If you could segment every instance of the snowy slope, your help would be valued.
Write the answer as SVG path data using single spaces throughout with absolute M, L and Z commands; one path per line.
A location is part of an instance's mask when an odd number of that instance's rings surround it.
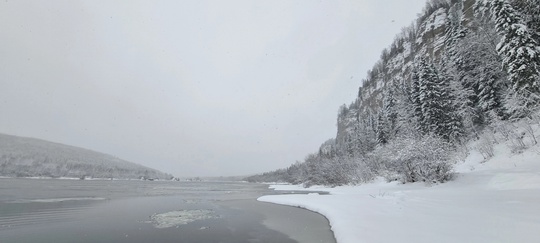
M 497 145 L 495 149 L 495 156 L 485 163 L 480 153 L 472 151 L 464 162 L 456 166 L 457 178 L 453 181 L 439 185 L 427 186 L 422 183 L 409 184 L 387 183 L 383 179 L 367 185 L 330 188 L 315 187 L 307 189 L 297 186 L 279 185 L 271 186 L 277 190 L 300 190 L 329 191 L 331 195 L 285 195 L 265 196 L 258 199 L 262 201 L 301 207 L 323 214 L 329 219 L 332 228 L 339 243 L 377 242 L 494 242 L 540 242 L 540 147 L 537 145 L 519 154 L 512 154 L 505 145 Z
M 138 179 L 142 177 L 152 178 L 167 179 L 171 178 L 171 175 L 137 164 L 120 159 L 114 156 L 72 146 L 47 141 L 38 139 L 14 136 L 0 133 L 0 176 L 15 177 L 63 177 L 80 178 L 84 176 L 98 178 L 105 178 Z

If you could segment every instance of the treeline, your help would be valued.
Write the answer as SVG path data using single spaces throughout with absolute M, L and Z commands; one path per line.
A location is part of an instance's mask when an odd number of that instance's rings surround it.
M 94 178 L 129 179 L 169 179 L 173 178 L 171 175 L 146 167 L 123 160 L 117 158 L 113 156 L 71 146 L 36 139 L 0 134 L 0 176 L 15 177 L 42 177 L 57 178 L 61 177 L 80 178 Z
M 338 132 L 336 138 L 326 141 L 316 153 L 307 156 L 304 161 L 296 163 L 287 168 L 246 178 L 250 182 L 286 182 L 308 186 L 316 184 L 333 186 L 366 182 L 378 176 L 405 182 L 443 182 L 452 178 L 452 167 L 456 159 L 467 153 L 466 143 L 472 140 L 480 140 L 478 148 L 487 160 L 492 155 L 493 144 L 505 141 L 515 152 L 537 143 L 533 127 L 540 123 L 538 108 L 540 103 L 540 7 L 540 0 L 433 0 L 428 2 L 423 12 L 417 21 L 400 33 L 388 49 L 383 50 L 380 59 L 364 79 L 357 98 L 353 103 L 341 107 L 338 113 Z

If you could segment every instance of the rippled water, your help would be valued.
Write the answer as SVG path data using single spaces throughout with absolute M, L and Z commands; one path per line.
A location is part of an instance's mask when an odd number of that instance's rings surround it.
M 262 222 L 267 218 L 264 214 L 269 205 L 262 205 L 254 200 L 258 196 L 275 193 L 264 185 L 228 182 L 184 182 L 162 181 L 133 181 L 29 179 L 0 179 L 0 242 L 231 242 L 296 242 L 287 235 L 267 228 Z M 291 211 L 286 214 L 297 216 L 293 220 L 297 220 L 300 225 L 327 225 L 327 221 L 319 216 L 310 215 L 307 211 L 296 209 L 286 209 Z
M 173 196 L 179 196 L 177 204 L 201 203 L 213 200 L 221 200 L 237 196 L 239 198 L 252 196 L 254 194 L 261 194 L 266 190 L 262 187 L 241 183 L 206 183 L 158 181 L 84 180 L 24 179 L 0 179 L 0 229 L 11 228 L 45 222 L 49 223 L 58 221 L 62 221 L 79 216 L 79 212 L 87 211 L 90 207 L 94 207 L 98 204 L 111 203 L 106 201 L 116 199 Z

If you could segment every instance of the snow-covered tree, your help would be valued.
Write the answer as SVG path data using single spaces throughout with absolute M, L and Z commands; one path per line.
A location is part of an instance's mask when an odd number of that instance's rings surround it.
M 483 19 L 479 18 L 471 23 L 472 28 L 477 29 L 464 37 L 457 47 L 457 53 L 459 57 L 459 62 L 456 62 L 456 68 L 457 77 L 462 87 L 461 92 L 468 93 L 468 103 L 474 112 L 470 112 L 470 117 L 474 117 L 473 121 L 475 125 L 482 125 L 488 122 L 489 114 L 494 114 L 500 117 L 505 117 L 505 112 L 503 102 L 504 95 L 509 86 L 506 73 L 503 68 L 502 61 L 496 50 L 496 43 L 500 40 L 500 36 L 496 32 L 493 22 L 488 19 Z
M 394 83 L 390 83 L 387 88 L 383 94 L 382 106 L 377 117 L 377 128 L 376 126 L 377 142 L 379 144 L 386 144 L 389 140 L 393 138 L 397 132 L 398 114 L 396 108 L 396 101 L 394 95 Z
M 396 90 L 396 86 L 395 82 L 391 82 L 388 87 L 384 94 L 382 109 L 384 117 L 386 121 L 387 125 L 387 132 L 390 139 L 394 137 L 398 131 L 398 117 L 399 115 L 397 109 L 397 101 L 395 96 Z
M 418 123 L 416 116 L 422 114 L 416 114 L 415 111 L 419 110 L 415 102 L 416 96 L 414 92 L 414 82 L 409 83 L 406 79 L 403 79 L 394 81 L 395 87 L 393 94 L 395 102 L 396 121 L 395 137 L 400 136 L 415 134 L 417 133 Z M 414 75 L 414 69 L 413 72 Z
M 385 118 L 384 111 L 381 111 L 382 114 L 379 114 L 377 120 L 376 137 L 377 135 L 377 144 L 385 144 L 387 143 L 389 139 L 388 135 L 388 126 L 387 121 Z
M 449 77 L 441 74 L 433 64 L 425 58 L 420 58 L 417 63 L 416 67 L 416 71 L 413 79 L 416 79 L 415 89 L 417 93 L 414 98 L 416 107 L 415 112 L 419 121 L 419 130 L 424 134 L 435 134 L 447 140 L 453 140 L 459 138 L 461 133 L 461 122 L 455 114 L 455 108 L 453 104 L 453 100 L 449 86 Z
M 512 0 L 512 5 L 515 6 L 516 10 L 521 13 L 523 19 L 525 23 L 529 29 L 533 38 L 538 42 L 540 42 L 540 0 Z
M 450 141 L 455 142 L 460 141 L 463 136 L 463 118 L 459 116 L 458 107 L 458 102 L 456 102 L 455 90 L 452 89 L 452 84 L 457 82 L 454 75 L 451 74 L 451 66 L 447 61 L 443 59 L 440 63 L 438 68 L 439 82 L 439 87 L 441 91 L 440 97 L 442 108 L 445 112 L 441 117 L 438 134 L 444 138 Z
M 377 143 L 376 123 L 376 119 L 372 113 L 362 114 L 359 118 L 358 123 L 355 124 L 353 132 L 351 135 L 351 143 L 353 147 L 354 145 L 355 156 L 361 156 L 366 154 L 374 149 Z
M 463 5 L 462 1 L 458 1 L 455 5 L 448 10 L 448 16 L 446 20 L 445 27 L 445 54 L 443 58 L 448 58 L 455 62 L 459 62 L 460 60 L 458 50 L 457 51 L 460 41 L 470 32 L 467 27 L 463 25 L 464 20 L 462 11 Z
M 540 100 L 538 96 L 540 93 L 540 47 L 537 41 L 534 39 L 521 16 L 507 0 L 494 0 L 488 1 L 484 0 L 484 4 L 488 7 L 491 16 L 495 22 L 497 30 L 502 37 L 501 41 L 497 44 L 497 50 L 509 75 L 509 79 L 512 85 L 515 97 L 521 98 L 522 110 L 538 104 Z
M 412 71 L 411 78 L 411 87 L 409 93 L 410 96 L 409 99 L 412 105 L 412 117 L 414 121 L 415 129 L 423 133 L 427 133 L 427 126 L 422 108 L 423 101 L 421 99 L 421 93 L 423 82 L 421 81 L 420 72 L 421 67 L 416 64 Z
M 415 182 L 419 181 L 430 182 L 444 182 L 452 178 L 451 165 L 452 164 L 450 155 L 452 146 L 446 141 L 437 136 L 427 135 L 419 139 L 407 137 L 401 137 L 390 142 L 384 147 L 376 151 L 373 155 L 374 159 L 380 161 L 385 161 L 386 165 L 387 174 L 396 174 L 401 182 Z

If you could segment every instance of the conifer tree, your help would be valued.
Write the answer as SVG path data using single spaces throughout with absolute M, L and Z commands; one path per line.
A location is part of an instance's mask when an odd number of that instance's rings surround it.
M 441 108 L 441 104 L 439 103 L 441 94 L 438 88 L 439 80 L 435 69 L 432 64 L 427 62 L 426 58 L 421 58 L 419 63 L 418 76 L 418 86 L 419 90 L 418 99 L 420 105 L 420 109 L 422 114 L 421 121 L 421 130 L 425 133 L 435 133 L 437 129 L 438 119 L 439 121 L 439 116 L 442 112 Z
M 470 25 L 478 31 L 470 33 L 462 39 L 458 46 L 457 51 L 460 58 L 459 65 L 456 69 L 459 81 L 465 90 L 461 91 L 469 93 L 468 102 L 474 111 L 471 115 L 474 117 L 473 121 L 475 125 L 483 125 L 488 122 L 489 114 L 494 114 L 500 118 L 504 118 L 506 114 L 503 104 L 503 97 L 508 87 L 507 75 L 503 68 L 502 61 L 496 50 L 496 43 L 501 39 L 496 32 L 493 22 L 486 19 L 479 18 Z
M 422 113 L 422 101 L 420 98 L 421 88 L 420 71 L 421 67 L 419 64 L 415 64 L 411 76 L 411 81 L 412 79 L 411 88 L 408 95 L 410 95 L 409 99 L 412 105 L 412 117 L 414 121 L 415 129 L 423 133 L 427 132 L 423 111 Z
M 356 147 L 356 155 L 363 155 L 373 150 L 377 143 L 377 138 L 376 129 L 373 128 L 374 119 L 371 111 L 360 115 L 357 123 L 355 124 L 353 133 L 353 141 Z
M 424 134 L 435 134 L 447 140 L 457 140 L 462 134 L 461 130 L 462 126 L 459 117 L 455 115 L 455 108 L 453 104 L 453 100 L 449 86 L 449 76 L 441 75 L 435 66 L 429 61 L 424 58 L 420 58 L 416 67 L 416 71 L 413 77 L 417 81 L 413 83 L 417 92 L 414 99 L 417 107 L 415 114 L 419 122 L 419 130 Z M 418 105 L 420 109 L 418 110 Z
M 488 7 L 491 16 L 495 22 L 497 30 L 502 37 L 501 41 L 497 44 L 497 50 L 509 75 L 509 79 L 516 97 L 521 99 L 520 103 L 523 108 L 517 108 L 522 111 L 515 111 L 523 114 L 523 109 L 527 109 L 537 104 L 540 99 L 538 96 L 540 93 L 540 47 L 537 42 L 532 36 L 520 15 L 507 0 L 494 0 L 488 1 L 484 0 L 484 4 Z
M 413 83 L 407 81 L 407 80 L 401 79 L 395 81 L 393 96 L 394 97 L 395 105 L 394 109 L 396 114 L 395 136 L 409 135 L 416 132 L 417 128 L 417 122 L 414 111 L 416 106 L 414 101 L 413 88 Z
M 474 91 L 477 85 L 470 81 L 464 78 L 472 68 L 470 66 L 475 64 L 470 62 L 463 56 L 469 54 L 463 52 L 463 43 L 472 44 L 463 40 L 471 37 L 468 36 L 475 35 L 463 23 L 470 23 L 471 20 L 465 20 L 463 14 L 463 2 L 459 1 L 449 9 L 446 22 L 445 39 L 445 50 L 439 60 L 439 65 L 447 80 L 447 86 L 449 87 L 453 105 L 456 114 L 460 119 L 460 126 L 463 126 L 464 119 L 468 126 L 469 130 L 474 130 L 474 126 L 481 123 L 479 111 L 476 107 L 478 103 L 478 98 Z
M 461 1 L 448 10 L 448 16 L 445 25 L 445 46 L 446 58 L 450 58 L 453 62 L 457 62 L 459 65 L 459 55 L 457 49 L 459 42 L 470 32 L 462 23 L 464 22 L 462 14 L 463 5 Z
M 463 117 L 459 115 L 457 98 L 451 85 L 457 82 L 457 80 L 455 80 L 455 76 L 450 73 L 451 67 L 447 60 L 442 59 L 439 65 L 439 70 L 438 74 L 439 78 L 439 87 L 438 87 L 441 91 L 440 100 L 442 108 L 445 112 L 442 116 L 439 126 L 440 126 L 440 130 L 439 135 L 448 140 L 454 142 L 460 141 L 461 137 L 465 136 L 464 135 L 463 126 Z
M 396 135 L 398 128 L 398 114 L 396 105 L 395 90 L 396 84 L 392 81 L 387 88 L 384 93 L 383 104 L 382 110 L 383 108 L 383 114 L 385 121 L 387 125 L 386 129 L 388 138 L 392 139 Z
M 514 0 L 510 3 L 512 3 L 516 10 L 522 14 L 522 17 L 530 32 L 533 38 L 540 44 L 540 0 Z
M 377 126 L 376 130 L 377 140 L 377 144 L 379 144 L 383 145 L 387 143 L 389 139 L 388 138 L 388 125 L 384 114 L 379 114 L 377 120 Z M 384 113 L 384 110 L 382 110 L 381 113 Z
M 383 93 L 383 97 L 382 106 L 377 117 L 377 126 L 376 131 L 378 144 L 386 144 L 390 140 L 394 138 L 397 132 L 398 114 L 396 108 L 396 102 L 393 89 L 395 85 L 391 82 Z

